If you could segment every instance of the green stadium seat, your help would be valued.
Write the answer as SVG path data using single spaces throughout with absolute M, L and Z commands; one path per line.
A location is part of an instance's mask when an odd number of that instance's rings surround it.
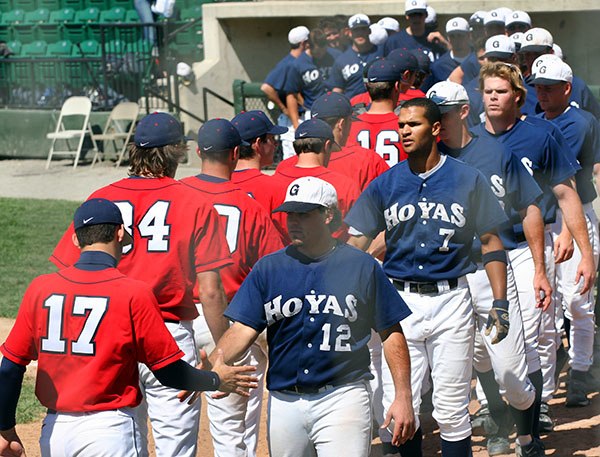
M 80 43 L 78 48 L 76 45 L 75 55 L 79 56 L 84 57 L 96 58 L 101 56 L 101 48 L 100 43 L 95 40 L 89 39 Z
M 13 8 L 22 10 L 27 11 L 32 11 L 36 9 L 37 7 L 37 1 L 35 0 L 12 0 Z
M 99 21 L 100 14 L 100 10 L 96 7 L 90 7 L 82 10 L 77 11 L 75 15 L 75 22 L 81 24 L 85 24 L 97 22 Z
M 121 55 L 125 53 L 126 52 L 127 44 L 124 40 L 113 40 L 108 42 L 107 42 L 105 46 L 105 53 L 108 54 L 116 54 Z
M 46 55 L 48 57 L 69 57 L 73 55 L 73 44 L 68 40 L 61 40 L 56 42 L 51 43 L 47 46 Z
M 15 9 L 10 11 L 3 13 L 1 19 L 2 25 L 11 26 L 20 24 L 25 22 L 25 11 L 21 9 Z
M 131 8 L 132 4 L 131 0 L 109 0 L 109 6 L 110 8 L 117 7 L 121 7 L 125 9 Z
M 22 47 L 22 43 L 20 41 L 16 40 L 12 40 L 7 42 L 7 44 L 8 48 L 12 50 L 13 54 L 12 58 L 13 57 L 17 57 L 21 56 Z
M 9 27 L 4 25 L 0 25 L 0 41 L 2 41 L 6 42 L 12 39 L 12 29 Z
M 47 45 L 46 41 L 37 40 L 31 43 L 24 44 L 22 48 L 22 56 L 25 57 L 35 58 L 36 57 L 44 57 L 46 53 Z
M 145 54 L 150 54 L 152 49 L 153 44 L 151 42 L 144 40 L 139 40 L 139 41 L 127 43 L 126 48 L 126 53 Z
M 8 12 L 9 11 L 13 9 L 13 7 L 12 0 L 0 0 L 0 13 Z
M 102 11 L 103 10 L 107 10 L 111 8 L 109 0 L 85 0 L 84 3 L 86 7 L 95 7 Z
M 72 8 L 76 11 L 84 9 L 85 5 L 83 0 L 61 0 L 61 4 L 63 8 Z
M 126 10 L 121 7 L 115 7 L 108 10 L 102 11 L 101 10 L 99 22 L 102 23 L 119 23 L 125 21 Z
M 196 5 L 196 6 L 189 8 L 187 8 L 181 11 L 181 20 L 184 21 L 190 21 L 202 17 L 202 5 Z
M 39 9 L 25 13 L 25 24 L 31 25 L 33 24 L 48 23 L 50 15 L 50 10 L 46 8 L 39 8 Z
M 140 21 L 139 15 L 135 9 L 131 9 L 126 11 L 125 20 L 126 23 L 139 23 Z
M 68 7 L 56 10 L 50 12 L 49 23 L 54 24 L 60 24 L 71 23 L 75 21 L 75 9 Z

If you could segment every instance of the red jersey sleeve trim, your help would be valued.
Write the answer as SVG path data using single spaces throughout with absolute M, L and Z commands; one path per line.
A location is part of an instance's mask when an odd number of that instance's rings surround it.
M 48 260 L 60 269 L 65 268 L 71 266 L 64 263 L 57 257 L 53 254 L 49 257 L 49 259 Z
M 233 259 L 229 258 L 223 258 L 212 262 L 207 264 L 198 264 L 195 266 L 197 274 L 198 273 L 224 268 L 223 267 L 233 264 Z
M 31 362 L 31 360 L 24 358 L 21 357 L 15 354 L 6 347 L 6 344 L 3 344 L 0 348 L 0 352 L 8 359 L 14 363 L 15 363 L 19 365 L 26 366 Z
M 162 359 L 152 364 L 148 365 L 148 368 L 154 371 L 158 370 L 165 367 L 166 366 L 181 359 L 184 355 L 184 353 L 180 350 L 178 350 L 178 352 Z

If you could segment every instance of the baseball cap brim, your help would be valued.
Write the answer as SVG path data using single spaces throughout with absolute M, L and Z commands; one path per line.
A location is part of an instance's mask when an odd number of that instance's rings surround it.
M 326 207 L 317 203 L 311 203 L 292 201 L 288 201 L 290 202 L 285 202 L 281 205 L 273 210 L 272 211 L 273 213 L 277 212 L 296 213 L 307 213 L 316 209 L 323 208 Z
M 275 125 L 266 133 L 274 135 L 280 135 L 288 132 L 289 129 L 287 127 L 277 126 L 279 125 Z
M 523 45 L 523 42 L 519 51 L 519 52 L 523 53 L 524 52 L 543 53 L 547 53 L 548 51 L 552 49 L 552 47 L 551 46 L 541 45 Z
M 538 85 L 553 85 L 563 83 L 567 81 L 544 78 L 536 78 L 531 81 L 531 84 Z
M 405 12 L 405 15 L 420 14 L 427 14 L 427 10 L 425 9 L 412 9 Z
M 488 52 L 484 54 L 485 59 L 486 58 L 490 58 L 490 57 L 502 59 L 510 59 L 513 55 L 514 54 L 508 52 L 492 51 L 493 52 Z
M 124 229 L 124 236 L 122 244 L 125 246 L 133 243 L 133 239 L 131 235 L 128 233 L 127 229 Z

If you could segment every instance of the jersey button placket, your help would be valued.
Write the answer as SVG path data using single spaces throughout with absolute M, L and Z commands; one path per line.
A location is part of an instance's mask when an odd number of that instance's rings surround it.
M 424 228 L 419 234 L 419 238 L 417 241 L 417 246 L 424 249 L 417 250 L 415 254 L 415 261 L 417 269 L 419 273 L 424 270 L 424 266 L 425 260 L 428 255 L 428 250 L 426 249 L 427 243 L 429 236 L 428 229 Z M 427 189 L 427 183 L 422 181 L 421 187 L 420 185 L 418 200 L 420 203 L 427 204 L 428 200 L 426 193 Z M 428 225 L 428 219 L 422 219 L 420 223 L 424 226 Z M 419 208 L 421 215 L 423 214 L 423 210 Z

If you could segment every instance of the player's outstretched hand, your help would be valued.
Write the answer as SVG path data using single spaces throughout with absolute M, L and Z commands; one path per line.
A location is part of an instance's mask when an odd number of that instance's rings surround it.
M 583 256 L 577 268 L 576 276 L 574 282 L 575 284 L 579 283 L 581 278 L 584 280 L 582 289 L 580 293 L 582 295 L 589 291 L 591 287 L 595 284 L 596 274 L 596 270 L 592 256 Z
M 392 445 L 399 446 L 413 437 L 416 431 L 416 423 L 411 398 L 409 397 L 403 401 L 399 400 L 394 400 L 390 406 L 384 422 L 381 426 L 382 429 L 387 428 L 392 434 Z
M 493 301 L 492 310 L 491 308 L 486 325 L 485 335 L 489 337 L 494 327 L 496 330 L 496 334 L 492 340 L 492 344 L 496 344 L 503 340 L 507 336 L 509 329 L 509 316 L 508 307 L 509 303 L 508 300 L 502 300 L 497 299 Z
M 26 457 L 25 451 L 21 441 L 14 427 L 10 429 L 5 431 L 0 431 L 0 457 Z
M 547 277 L 545 271 L 535 272 L 533 284 L 534 288 L 537 306 L 538 308 L 542 308 L 543 312 L 547 310 L 551 302 L 552 296 L 552 287 L 551 287 Z
M 242 396 L 248 397 L 249 393 L 247 389 L 256 388 L 258 384 L 258 379 L 256 376 L 248 375 L 248 373 L 256 371 L 256 367 L 248 365 L 240 366 L 230 366 L 224 363 L 222 349 L 217 349 L 217 357 L 211 370 L 219 375 L 221 382 L 219 386 L 219 392 L 236 393 Z
M 563 262 L 571 258 L 573 254 L 574 250 L 573 238 L 571 234 L 568 230 L 564 230 L 559 234 L 554 242 L 554 258 L 556 264 Z

